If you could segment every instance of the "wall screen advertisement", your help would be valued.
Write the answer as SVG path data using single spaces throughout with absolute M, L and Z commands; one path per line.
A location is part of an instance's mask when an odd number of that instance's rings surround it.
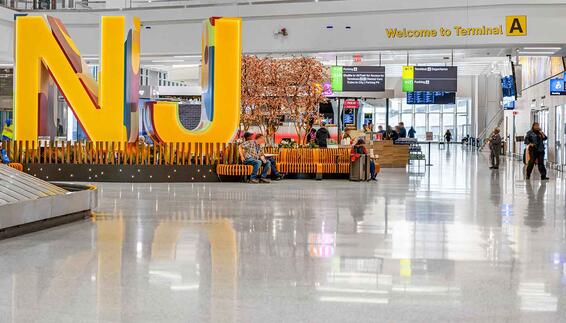
M 456 93 L 452 92 L 432 91 L 434 92 L 428 91 L 421 91 L 419 92 L 407 92 L 407 104 L 413 104 L 417 105 L 422 104 L 456 104 Z
M 337 92 L 385 92 L 385 67 L 381 66 L 331 66 L 331 79 L 332 91 Z
M 457 92 L 457 67 L 453 66 L 404 66 L 402 73 L 402 82 L 403 92 L 426 91 L 434 91 Z

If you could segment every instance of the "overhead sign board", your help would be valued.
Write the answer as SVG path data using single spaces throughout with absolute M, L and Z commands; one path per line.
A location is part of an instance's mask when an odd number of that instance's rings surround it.
M 456 104 L 456 94 L 453 92 L 448 92 L 436 91 L 432 92 L 428 91 L 424 92 L 407 92 L 407 104 L 413 104 L 417 105 L 422 104 Z
M 331 79 L 332 91 L 337 92 L 385 92 L 385 67 L 381 66 L 331 66 Z
M 346 99 L 348 100 L 344 100 L 344 104 L 343 108 L 346 109 L 358 109 L 360 105 L 358 100 Z
M 527 36 L 527 16 L 523 15 L 521 16 L 506 16 L 503 21 L 502 17 L 498 19 L 499 23 L 475 25 L 468 26 L 464 25 L 443 26 L 435 27 L 425 26 L 413 28 L 401 28 L 389 27 L 385 28 L 385 34 L 388 39 L 426 39 L 460 37 L 470 38 L 481 37 L 494 37 L 517 36 Z
M 434 91 L 457 92 L 457 67 L 453 66 L 403 66 L 402 81 L 403 92 L 426 91 Z

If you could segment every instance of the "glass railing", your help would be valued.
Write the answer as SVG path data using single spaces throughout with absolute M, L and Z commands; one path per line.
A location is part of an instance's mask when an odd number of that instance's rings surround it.
M 247 5 L 267 4 L 313 2 L 313 0 L 0 0 L 0 5 L 17 10 L 94 10 L 117 9 L 125 9 L 166 8 L 171 7 L 180 8 L 201 7 L 233 5 L 239 6 L 242 5 L 249 6 Z M 315 2 L 330 1 L 337 1 L 335 0 L 319 0 Z

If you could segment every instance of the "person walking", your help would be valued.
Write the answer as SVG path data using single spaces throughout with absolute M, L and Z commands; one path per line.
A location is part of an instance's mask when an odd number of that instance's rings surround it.
M 447 129 L 444 136 L 445 140 L 449 145 L 450 141 L 451 143 L 452 135 L 449 129 Z
M 415 138 L 416 134 L 416 131 L 412 125 L 408 132 L 409 139 L 410 138 Z
M 525 142 L 524 142 L 527 146 L 526 152 L 529 154 L 530 158 L 527 165 L 527 170 L 526 179 L 530 180 L 532 172 L 534 168 L 534 164 L 536 163 L 538 167 L 539 172 L 541 176 L 541 180 L 548 180 L 546 167 L 545 166 L 545 142 L 548 138 L 541 129 L 539 122 L 534 122 L 530 131 L 528 131 L 525 137 Z
M 316 142 L 320 149 L 321 148 L 327 148 L 327 141 L 330 137 L 330 133 L 326 127 L 326 123 L 322 121 L 321 126 L 317 131 L 316 134 Z
M 491 152 L 490 157 L 491 165 L 490 169 L 499 169 L 500 160 L 500 156 L 502 145 L 502 139 L 500 135 L 500 130 L 499 128 L 495 128 L 489 139 L 489 147 Z

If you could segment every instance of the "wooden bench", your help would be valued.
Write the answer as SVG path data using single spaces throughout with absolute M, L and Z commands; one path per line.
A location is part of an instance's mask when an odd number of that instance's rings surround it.
M 323 174 L 349 174 L 351 158 L 349 148 L 329 148 L 325 149 L 311 148 L 266 148 L 264 153 L 275 154 L 274 158 L 277 164 L 278 171 L 285 174 L 315 174 L 317 179 L 322 179 Z M 226 149 L 216 169 L 216 173 L 221 176 L 250 176 L 253 170 L 252 165 L 243 165 L 240 161 L 237 144 L 229 144 Z M 376 171 L 379 172 L 380 168 L 376 161 Z
M 323 174 L 349 174 L 351 158 L 350 153 L 350 148 L 342 148 L 312 149 L 307 148 L 293 149 L 289 149 L 283 148 L 273 153 L 278 153 L 276 160 L 278 164 L 280 172 L 285 173 L 294 173 L 315 174 L 317 179 L 321 179 Z M 380 167 L 376 161 L 376 169 L 379 173 Z
M 222 176 L 238 176 L 243 178 L 251 175 L 253 171 L 253 165 L 244 165 L 241 161 L 239 155 L 238 145 L 235 143 L 231 143 L 226 146 L 220 158 L 219 162 L 216 167 L 216 171 L 217 175 Z

